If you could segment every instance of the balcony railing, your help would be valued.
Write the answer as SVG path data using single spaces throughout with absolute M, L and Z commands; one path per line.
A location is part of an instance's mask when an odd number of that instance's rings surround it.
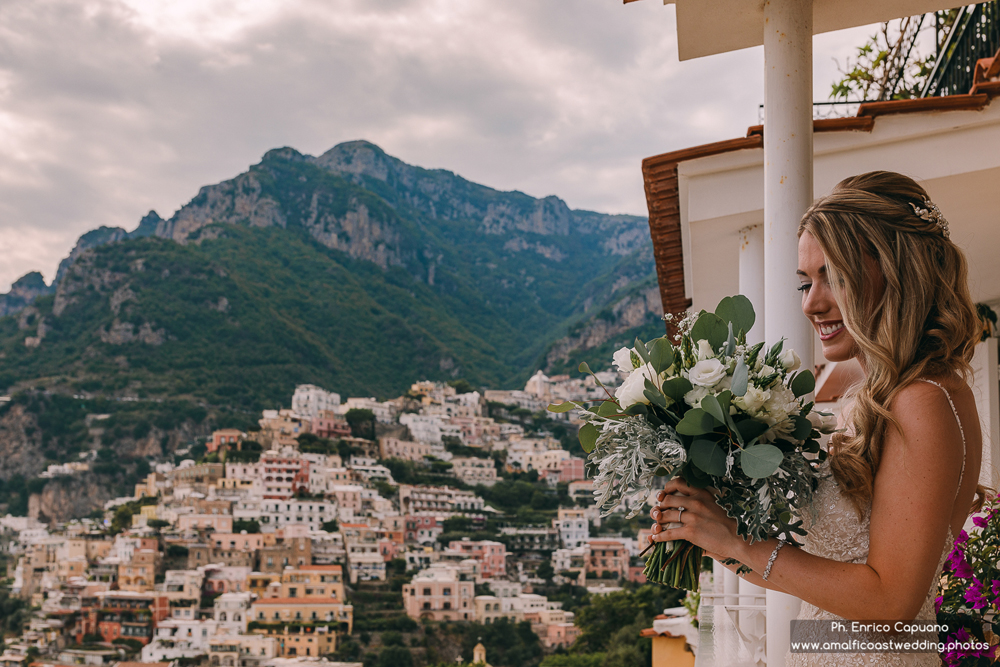
M 937 61 L 921 93 L 921 97 L 943 96 L 968 93 L 972 87 L 976 63 L 980 59 L 994 56 L 1000 48 L 1000 0 L 962 7 L 952 28 L 941 48 Z

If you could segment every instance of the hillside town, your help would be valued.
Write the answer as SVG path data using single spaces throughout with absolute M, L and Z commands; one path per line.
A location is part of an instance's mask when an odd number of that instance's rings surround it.
M 546 651 L 569 647 L 580 634 L 572 613 L 537 591 L 548 585 L 571 584 L 595 594 L 617 591 L 625 580 L 643 582 L 638 533 L 604 531 L 582 455 L 565 447 L 576 438 L 573 415 L 544 413 L 549 402 L 593 400 L 605 394 L 595 378 L 547 377 L 538 371 L 522 390 L 477 392 L 463 383 L 417 382 L 398 399 L 346 398 L 312 385 L 297 386 L 288 409 L 264 410 L 256 430 L 221 429 L 177 452 L 174 462 L 158 463 L 130 496 L 111 500 L 94 518 L 47 524 L 36 518 L 5 516 L 0 523 L 10 594 L 26 601 L 32 611 L 21 635 L 5 645 L 0 667 L 135 662 L 264 667 L 304 658 L 333 663 L 360 623 L 378 630 L 366 605 L 355 604 L 359 592 L 388 600 L 401 630 L 418 624 L 460 622 L 486 625 L 528 621 Z M 50 467 L 47 476 L 72 475 L 87 467 L 85 463 Z M 530 497 L 495 490 L 527 481 Z M 600 384 L 614 387 L 617 373 L 598 373 Z

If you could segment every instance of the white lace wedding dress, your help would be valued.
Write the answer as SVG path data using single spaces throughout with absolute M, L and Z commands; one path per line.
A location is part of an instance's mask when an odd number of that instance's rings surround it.
M 861 519 L 850 501 L 841 491 L 835 479 L 829 473 L 829 464 L 824 464 L 825 475 L 819 484 L 815 500 L 817 510 L 814 523 L 808 516 L 803 519 L 808 534 L 804 540 L 803 549 L 811 554 L 843 562 L 866 563 L 869 550 L 870 505 Z M 788 653 L 785 658 L 785 667 L 823 667 L 872 666 L 941 667 L 941 659 L 937 653 L 909 653 L 905 654 L 871 653 Z M 935 618 L 934 603 L 941 571 L 947 555 L 953 547 L 954 540 L 950 527 L 931 588 L 927 593 L 916 619 L 933 622 Z M 843 620 L 839 617 L 803 601 L 798 618 L 804 620 Z M 958 422 L 963 442 L 963 460 L 959 488 L 965 469 L 965 442 L 964 430 L 950 395 L 946 389 L 935 381 L 923 380 L 939 387 L 946 395 Z

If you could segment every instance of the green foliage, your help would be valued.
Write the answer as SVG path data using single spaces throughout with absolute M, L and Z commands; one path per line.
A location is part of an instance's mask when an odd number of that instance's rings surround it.
M 339 532 L 339 527 L 338 522 L 334 519 L 322 523 L 321 530 L 331 533 Z
M 462 377 L 461 379 L 448 382 L 449 385 L 455 389 L 457 394 L 463 394 L 475 392 L 475 389 L 472 384 Z
M 133 653 L 141 651 L 143 644 L 141 641 L 133 638 L 125 638 L 119 637 L 112 641 L 113 644 L 118 645 L 125 646 L 129 652 Z
M 490 625 L 470 624 L 454 624 L 442 627 L 460 644 L 463 659 L 467 662 L 471 662 L 475 645 L 480 642 L 485 646 L 489 663 L 495 667 L 536 667 L 542 656 L 542 648 L 538 636 L 532 631 L 530 622 L 526 621 L 515 623 L 503 618 Z
M 174 544 L 166 545 L 165 554 L 168 558 L 174 559 L 187 558 L 190 549 L 182 545 Z
M 10 595 L 8 589 L 0 586 L 0 639 L 7 635 L 20 635 L 23 627 L 30 619 L 30 607 L 24 600 Z
M 602 667 L 605 660 L 605 653 L 594 653 L 592 654 L 557 654 L 546 656 L 540 664 L 540 667 Z
M 920 17 L 909 17 L 881 24 L 878 31 L 856 50 L 854 58 L 847 57 L 844 67 L 837 66 L 842 77 L 831 85 L 831 100 L 850 100 L 909 99 L 918 97 L 934 67 L 936 52 L 921 53 L 919 45 L 908 51 L 909 42 L 900 35 L 906 31 L 910 21 Z M 935 12 L 936 19 L 942 29 L 937 32 L 938 47 L 944 41 L 957 16 L 957 9 Z M 894 91 L 885 89 L 894 83 L 901 67 L 902 77 Z
M 683 591 L 667 588 L 657 584 L 644 584 L 637 587 L 602 596 L 594 596 L 590 598 L 590 604 L 577 610 L 575 622 L 582 632 L 573 648 L 595 653 L 608 650 L 613 644 L 612 639 L 618 632 L 628 628 L 630 633 L 634 628 L 634 633 L 622 638 L 633 644 L 639 642 L 638 633 L 657 615 L 661 613 L 664 608 L 676 606 L 683 597 Z
M 410 650 L 400 645 L 392 645 L 384 648 L 379 652 L 378 661 L 377 663 L 378 667 L 413 667 L 414 663 Z
M 250 519 L 233 519 L 233 533 L 239 533 L 245 530 L 249 534 L 256 534 L 261 532 L 260 525 L 258 521 Z
M 354 408 L 347 411 L 345 418 L 351 428 L 352 436 L 360 438 L 375 439 L 375 415 L 370 409 L 364 409 Z

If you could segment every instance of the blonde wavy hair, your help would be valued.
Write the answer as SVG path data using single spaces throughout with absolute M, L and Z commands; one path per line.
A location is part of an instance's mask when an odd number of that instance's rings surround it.
M 866 369 L 866 378 L 853 392 L 854 403 L 846 431 L 833 437 L 830 461 L 832 473 L 860 513 L 870 501 L 888 427 L 900 429 L 889 408 L 901 390 L 919 378 L 958 375 L 968 380 L 975 346 L 984 330 L 968 289 L 966 257 L 935 221 L 919 218 L 911 204 L 927 209 L 928 193 L 911 178 L 893 172 L 875 171 L 842 180 L 831 193 L 815 202 L 802 218 L 797 234 L 811 233 L 825 254 L 827 270 L 845 325 L 856 344 L 856 354 Z M 978 486 L 975 510 L 983 503 L 985 488 Z M 877 269 L 883 280 L 871 280 Z

